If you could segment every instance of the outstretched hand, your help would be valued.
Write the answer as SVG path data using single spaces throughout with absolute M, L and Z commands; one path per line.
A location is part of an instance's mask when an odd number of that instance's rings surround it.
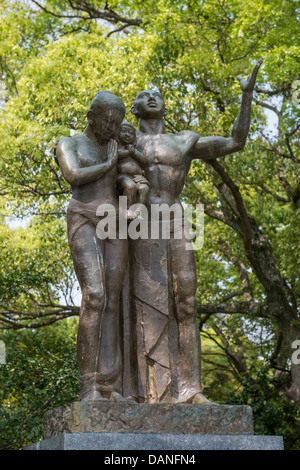
M 239 79 L 240 86 L 243 92 L 252 92 L 254 88 L 258 71 L 260 67 L 263 62 L 263 59 L 260 59 L 256 64 L 252 72 L 247 79 L 244 79 L 241 75 L 237 76 L 238 81 Z

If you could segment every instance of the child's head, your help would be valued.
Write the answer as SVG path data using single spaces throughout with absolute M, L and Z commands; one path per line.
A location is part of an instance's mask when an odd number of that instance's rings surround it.
M 126 121 L 123 121 L 120 127 L 119 136 L 120 142 L 124 144 L 125 145 L 131 144 L 135 145 L 136 143 L 136 134 L 134 126 L 130 123 Z

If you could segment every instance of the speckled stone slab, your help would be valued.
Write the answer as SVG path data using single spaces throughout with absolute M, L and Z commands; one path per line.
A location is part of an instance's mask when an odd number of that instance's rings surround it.
M 115 452 L 127 450 L 125 463 L 130 464 L 130 458 L 127 453 L 132 450 L 132 455 L 139 456 L 134 459 L 141 465 L 157 463 L 158 455 L 151 455 L 139 454 L 133 451 L 147 450 L 154 451 L 160 450 L 175 451 L 179 459 L 176 463 L 180 462 L 181 454 L 184 459 L 189 455 L 185 451 L 220 450 L 284 450 L 283 439 L 281 436 L 237 435 L 223 435 L 167 434 L 123 433 L 75 433 L 71 434 L 63 434 L 59 436 L 47 439 L 24 447 L 24 450 L 84 450 L 111 451 Z M 199 466 L 202 461 L 202 458 L 196 456 L 196 462 Z M 114 455 L 118 456 L 121 454 L 110 454 L 111 459 Z M 136 466 L 131 464 L 132 467 Z
M 117 433 L 145 433 L 168 434 L 224 434 L 228 435 L 235 434 L 253 434 L 252 409 L 248 406 L 210 405 L 146 403 L 140 404 L 129 401 L 116 402 L 104 401 L 97 401 L 93 402 L 75 402 L 49 411 L 45 414 L 43 439 L 51 438 L 62 434 L 94 432 Z

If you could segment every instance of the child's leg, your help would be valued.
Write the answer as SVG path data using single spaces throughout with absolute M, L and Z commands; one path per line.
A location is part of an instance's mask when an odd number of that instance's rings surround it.
M 146 205 L 146 204 L 150 190 L 149 185 L 144 183 L 140 183 L 137 185 L 138 189 L 138 202 L 141 204 Z
M 137 214 L 129 209 L 131 206 L 136 203 L 137 196 L 138 190 L 137 184 L 129 177 L 125 175 L 119 175 L 117 178 L 117 186 L 118 190 L 122 195 L 127 197 L 127 218 L 137 218 Z

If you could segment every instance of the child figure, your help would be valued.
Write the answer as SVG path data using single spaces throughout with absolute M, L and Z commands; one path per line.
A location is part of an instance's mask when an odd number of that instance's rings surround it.
M 131 207 L 133 203 L 145 204 L 149 193 L 149 182 L 144 178 L 144 173 L 139 163 L 143 164 L 145 161 L 145 156 L 135 148 L 136 142 L 136 133 L 133 125 L 128 122 L 123 121 L 120 128 L 119 136 L 118 159 L 118 169 L 117 186 L 119 191 L 122 195 L 127 196 L 127 219 L 134 219 L 138 217 L 140 213 L 140 210 L 132 211 Z

